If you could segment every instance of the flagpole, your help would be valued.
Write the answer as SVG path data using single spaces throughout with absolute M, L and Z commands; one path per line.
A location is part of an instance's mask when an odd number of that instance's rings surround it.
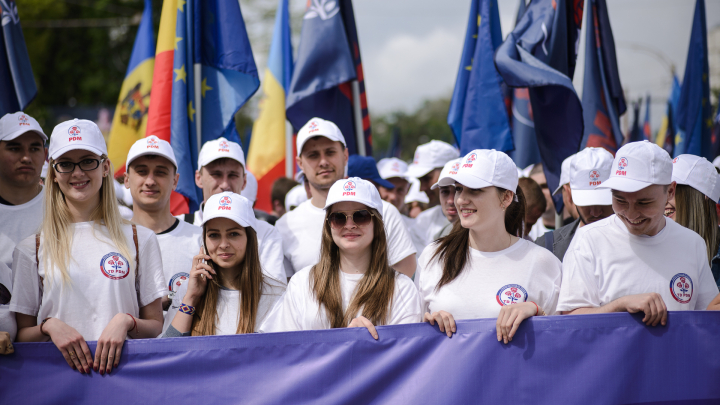
M 197 141 L 197 150 L 199 154 L 201 147 L 202 139 L 201 112 L 202 108 L 201 77 L 202 76 L 201 71 L 202 68 L 201 65 L 196 63 L 194 66 L 194 84 L 195 112 L 195 118 Z
M 293 167 L 294 169 L 293 148 L 293 129 L 290 123 L 286 119 L 285 124 L 286 124 L 285 149 L 285 161 L 286 177 L 290 178 L 294 178 Z
M 360 98 L 360 89 L 358 80 L 351 81 L 353 101 L 353 113 L 356 136 L 357 153 L 362 156 L 366 156 L 366 152 L 364 135 L 364 131 L 362 119 L 362 108 Z

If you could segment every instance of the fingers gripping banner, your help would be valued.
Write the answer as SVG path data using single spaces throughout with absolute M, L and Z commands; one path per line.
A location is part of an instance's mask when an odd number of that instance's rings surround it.
M 378 327 L 379 341 L 373 340 L 365 328 L 259 335 L 182 338 L 129 341 L 125 344 L 119 368 L 108 375 L 82 375 L 70 368 L 52 343 L 17 343 L 15 354 L 0 357 L 0 404 L 102 403 L 111 404 L 167 403 L 172 404 L 223 403 L 276 404 L 289 403 L 473 404 L 477 403 L 550 404 L 716 403 L 720 397 L 720 313 L 706 312 L 669 313 L 668 326 L 645 327 L 640 316 L 621 314 L 540 317 L 523 322 L 511 344 L 497 343 L 494 319 L 460 321 L 452 339 L 428 324 Z

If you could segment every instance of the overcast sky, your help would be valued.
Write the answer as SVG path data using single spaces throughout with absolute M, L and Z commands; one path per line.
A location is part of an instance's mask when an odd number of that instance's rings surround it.
M 470 0 L 357 0 L 353 2 L 365 74 L 367 95 L 371 113 L 380 114 L 400 109 L 412 112 L 424 99 L 450 96 L 454 85 L 470 7 Z M 664 101 L 669 93 L 670 73 L 667 63 L 647 50 L 662 54 L 664 59 L 675 65 L 680 81 L 684 70 L 695 4 L 693 0 L 607 0 L 613 33 L 615 38 L 621 79 L 628 99 L 635 99 L 649 92 L 653 97 L 653 108 L 651 114 L 653 130 L 657 130 L 664 108 Z M 504 35 L 512 30 L 519 0 L 498 0 L 502 27 Z M 720 0 L 706 0 L 708 31 L 720 25 Z M 304 7 L 307 0 L 293 0 L 292 7 Z

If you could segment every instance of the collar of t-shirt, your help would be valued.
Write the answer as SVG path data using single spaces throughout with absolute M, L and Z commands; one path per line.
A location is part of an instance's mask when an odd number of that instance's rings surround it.
M 616 214 L 613 217 L 613 223 L 617 228 L 621 229 L 624 233 L 633 237 L 639 238 L 647 240 L 652 240 L 653 242 L 661 240 L 668 226 L 668 218 L 664 218 L 665 220 L 665 226 L 657 234 L 652 236 L 646 235 L 634 235 L 630 233 L 625 225 L 620 218 L 618 218 Z
M 171 232 L 177 228 L 180 222 L 180 220 L 176 218 L 175 221 L 172 226 L 165 230 L 161 232 L 156 234 L 157 235 L 162 235 L 167 234 Z
M 4 199 L 1 195 L 0 197 L 0 204 L 9 206 L 13 206 L 16 204 L 13 204 Z

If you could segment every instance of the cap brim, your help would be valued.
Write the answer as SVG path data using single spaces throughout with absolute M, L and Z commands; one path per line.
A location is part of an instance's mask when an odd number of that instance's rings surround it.
M 177 171 L 177 163 L 171 159 L 167 156 L 163 154 L 152 151 L 146 151 L 138 154 L 132 157 L 132 159 L 127 162 L 126 163 L 126 170 L 133 161 L 140 157 L 144 156 L 153 155 L 165 158 L 173 164 Z
M 553 196 L 555 195 L 562 190 L 564 184 L 560 184 L 557 188 L 552 194 Z M 566 182 L 565 184 L 567 184 Z
M 444 180 L 448 179 L 453 181 L 453 183 L 447 184 L 447 181 L 439 182 L 440 186 L 448 185 L 458 183 L 466 187 L 474 189 L 479 189 L 488 187 L 493 186 L 493 184 L 474 176 L 459 172 L 457 174 L 449 176 L 443 179 Z
M 43 140 L 45 143 L 48 139 L 48 138 L 44 133 L 40 132 L 35 129 L 26 129 L 24 130 L 20 130 L 2 139 L 4 141 L 8 141 L 13 140 L 27 133 L 31 132 L 36 134 L 40 136 Z
M 383 187 L 387 189 L 394 189 L 395 185 L 388 181 L 380 177 L 376 177 L 378 178 L 368 179 L 373 181 L 378 185 Z
M 99 156 L 106 155 L 107 152 L 93 146 L 79 144 L 77 145 L 67 145 L 57 150 L 53 154 L 53 155 L 49 157 L 55 160 L 60 157 L 66 153 L 70 151 L 77 150 L 85 150 L 98 155 Z
M 612 177 L 605 181 L 594 189 L 598 190 L 603 189 L 608 189 L 615 190 L 623 192 L 636 192 L 654 184 L 628 178 Z
M 216 218 L 226 218 L 231 220 L 237 224 L 243 227 L 250 227 L 255 228 L 255 224 L 253 222 L 252 224 L 239 218 L 222 215 L 221 216 L 219 212 L 215 212 L 207 216 L 203 215 L 202 225 L 206 224 L 209 221 Z
M 435 168 L 434 167 L 424 166 L 413 164 L 412 164 L 408 166 L 408 171 L 407 169 L 406 175 L 411 177 L 420 178 L 426 175 L 431 171 Z
M 593 206 L 597 205 L 602 206 L 607 206 L 612 205 L 612 194 L 610 189 L 582 190 L 571 189 L 573 203 L 578 206 Z
M 245 168 L 245 164 L 246 163 L 241 160 L 231 156 L 217 156 L 212 159 L 207 161 L 199 162 L 200 164 L 199 168 L 206 166 L 216 160 L 222 159 L 225 158 L 237 161 L 239 163 Z
M 434 190 L 440 187 L 448 186 L 452 186 L 455 184 L 455 180 L 449 177 L 444 177 L 441 179 L 436 183 L 431 186 L 431 190 Z

